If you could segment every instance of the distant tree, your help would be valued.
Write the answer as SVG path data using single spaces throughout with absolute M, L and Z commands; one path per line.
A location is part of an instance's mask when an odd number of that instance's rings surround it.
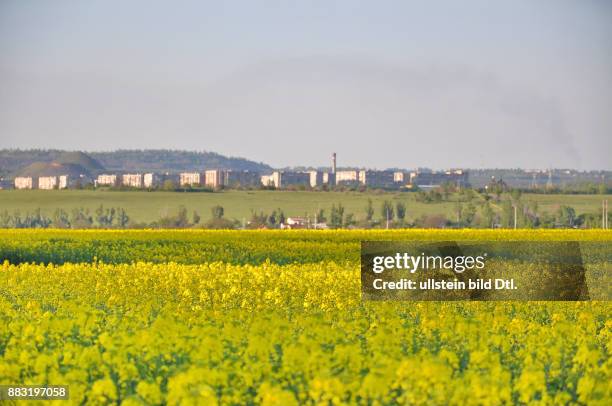
M 268 217 L 266 222 L 267 226 L 271 228 L 275 228 L 277 226 L 278 222 L 277 213 L 274 209 Z
M 223 218 L 224 214 L 224 209 L 222 206 L 218 205 L 214 206 L 213 206 L 211 210 L 213 220 L 214 219 L 219 219 Z
M 107 228 L 112 227 L 115 222 L 116 210 L 115 208 L 105 209 L 102 204 L 95 210 L 95 219 L 98 225 L 103 228 Z
M 367 221 L 372 221 L 374 215 L 374 211 L 372 199 L 370 198 L 368 198 L 367 204 L 365 208 L 366 218 Z
M 240 226 L 239 221 L 224 218 L 224 208 L 220 206 L 216 206 L 211 209 L 212 218 L 204 224 L 204 228 L 213 229 L 234 229 Z
M 507 228 L 512 228 L 514 225 L 514 207 L 510 199 L 505 199 L 502 204 L 502 215 L 501 219 L 502 227 Z
M 562 205 L 558 209 L 556 215 L 556 220 L 557 224 L 563 227 L 574 227 L 576 219 L 576 214 L 575 209 L 569 206 Z
M 70 228 L 71 226 L 68 213 L 65 210 L 61 209 L 56 209 L 53 214 L 51 226 L 54 228 L 63 229 Z
M 482 209 L 483 225 L 485 228 L 489 228 L 493 227 L 495 218 L 495 214 L 493 210 L 489 201 L 485 201 L 485 202 Z
M 463 205 L 458 201 L 456 201 L 454 205 L 454 209 L 456 220 L 457 224 L 461 223 L 462 218 L 463 214 Z
M 326 222 L 327 219 L 325 215 L 325 210 L 323 209 L 319 209 L 317 214 L 316 219 L 319 223 L 323 223 Z
M 176 221 L 176 227 L 179 228 L 184 228 L 189 226 L 190 224 L 188 217 L 188 212 L 185 206 L 180 206 L 177 214 Z
M 42 214 L 40 208 L 37 208 L 33 213 L 27 212 L 21 224 L 23 228 L 46 228 L 50 225 L 52 221 L 48 218 Z
M 279 207 L 278 212 L 278 221 L 279 225 L 282 224 L 284 224 L 286 221 L 286 217 L 283 211 Z
M 502 187 L 499 187 L 499 186 L 495 188 L 494 192 L 496 196 L 496 200 L 499 201 L 501 197 L 501 195 L 503 191 Z
M 443 198 L 443 200 L 448 201 L 451 194 L 454 189 L 454 185 L 449 182 L 445 182 L 440 186 Z
M 125 228 L 128 226 L 130 218 L 129 217 L 126 211 L 122 208 L 118 208 L 116 214 L 117 212 L 116 216 L 117 222 L 120 228 Z
M 247 227 L 253 229 L 257 229 L 265 227 L 268 216 L 262 212 L 258 213 L 252 210 L 251 211 L 251 217 L 247 225 Z
M 24 228 L 21 217 L 21 213 L 19 210 L 15 210 L 12 217 L 13 227 L 16 228 Z
M 399 202 L 399 200 L 396 204 L 396 214 L 399 221 L 402 222 L 404 221 L 406 213 L 406 206 L 403 202 Z
M 166 191 L 171 191 L 176 189 L 176 184 L 172 180 L 168 179 L 164 181 L 162 185 L 162 189 Z
M 476 194 L 474 190 L 470 188 L 464 188 L 466 189 L 462 189 L 463 195 L 464 195 L 467 202 L 472 202 L 472 201 L 476 196 Z
M 443 197 L 439 190 L 431 190 L 428 194 L 428 202 L 432 202 L 437 203 L 441 202 L 443 199 Z
M 70 219 L 70 223 L 72 228 L 78 229 L 82 229 L 91 228 L 93 223 L 93 219 L 90 214 L 88 209 L 80 208 L 76 208 L 72 210 Z
M 394 217 L 394 209 L 392 203 L 389 201 L 385 200 L 382 204 L 381 209 L 381 216 L 383 221 L 388 221 L 386 220 L 392 221 Z
M 5 211 L 0 212 L 0 228 L 9 228 L 13 227 L 13 221 L 12 217 L 7 210 L 3 210 Z
M 339 228 L 343 227 L 344 223 L 344 207 L 339 202 L 338 206 L 337 206 L 333 204 L 331 208 L 330 215 L 330 219 L 329 226 L 332 228 Z
M 513 201 L 516 202 L 517 202 L 520 200 L 522 193 L 520 189 L 516 188 L 513 188 L 510 193 Z
M 473 203 L 469 202 L 467 206 L 462 209 L 462 219 L 464 223 L 468 226 L 471 226 L 473 223 L 476 215 L 476 211 L 477 211 L 476 207 Z
M 608 193 L 608 188 L 606 184 L 602 183 L 600 183 L 597 188 L 597 191 L 598 193 L 603 195 Z
M 602 224 L 602 216 L 597 214 L 591 213 L 585 213 L 578 216 L 576 220 L 576 223 L 581 225 L 584 228 L 590 229 L 601 228 Z
M 195 224 L 199 224 L 201 218 L 197 211 L 194 210 L 192 216 L 192 223 Z
M 357 223 L 356 222 L 353 213 L 348 213 L 344 216 L 343 223 L 343 227 L 348 227 L 352 226 Z

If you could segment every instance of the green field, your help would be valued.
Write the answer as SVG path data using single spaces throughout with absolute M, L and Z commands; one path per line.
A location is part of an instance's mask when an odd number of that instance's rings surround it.
M 73 208 L 83 207 L 93 210 L 101 204 L 107 207 L 123 207 L 133 221 L 140 222 L 149 222 L 154 221 L 167 214 L 174 215 L 180 206 L 185 206 L 189 211 L 196 210 L 205 218 L 209 217 L 211 208 L 216 205 L 224 206 L 226 218 L 249 219 L 252 210 L 268 212 L 281 207 L 287 216 L 313 216 L 318 209 L 324 209 L 328 215 L 331 205 L 341 203 L 345 208 L 347 213 L 353 213 L 358 220 L 364 217 L 364 209 L 369 197 L 373 200 L 376 219 L 380 216 L 380 207 L 383 200 L 404 201 L 407 206 L 407 219 L 414 219 L 426 214 L 443 214 L 452 219 L 455 206 L 454 202 L 430 203 L 415 202 L 415 193 L 381 192 L 329 192 L 295 191 L 225 191 L 210 193 L 166 192 L 84 190 L 40 191 L 0 190 L 0 211 L 7 210 L 11 212 L 18 210 L 22 213 L 40 208 L 44 214 L 51 215 L 55 209 L 60 208 L 69 211 Z M 537 201 L 541 211 L 552 211 L 560 204 L 572 206 L 578 214 L 587 213 L 600 213 L 602 195 L 547 195 L 523 194 L 522 202 Z

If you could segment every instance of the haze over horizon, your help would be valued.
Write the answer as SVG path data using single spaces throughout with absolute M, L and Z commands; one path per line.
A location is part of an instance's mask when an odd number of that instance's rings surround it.
M 91 151 L 123 149 L 155 149 L 204 150 L 266 163 L 274 167 L 299 166 L 327 166 L 332 150 L 338 153 L 339 165 L 378 168 L 402 167 L 539 168 L 611 169 L 612 125 L 612 3 L 603 1 L 481 1 L 395 2 L 314 1 L 305 3 L 228 1 L 167 3 L 136 1 L 127 3 L 111 1 L 29 3 L 10 0 L 0 3 L 0 148 L 48 148 Z

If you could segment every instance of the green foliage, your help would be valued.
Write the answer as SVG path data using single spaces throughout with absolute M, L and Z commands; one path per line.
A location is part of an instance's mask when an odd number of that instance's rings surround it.
M 212 218 L 215 219 L 219 219 L 223 218 L 224 214 L 224 209 L 222 206 L 218 205 L 214 206 L 213 206 L 211 210 Z
M 345 212 L 344 206 L 338 202 L 338 205 L 333 204 L 330 211 L 330 220 L 328 224 L 330 228 L 335 229 L 342 228 L 345 223 L 344 210 Z
M 576 214 L 575 210 L 571 207 L 563 205 L 561 205 L 556 213 L 556 222 L 559 226 L 564 227 L 572 227 L 576 225 Z
M 394 218 L 394 210 L 393 206 L 391 202 L 387 200 L 385 200 L 382 204 L 380 214 L 381 214 L 381 218 L 383 222 L 388 221 L 392 221 Z
M 396 214 L 399 221 L 400 219 L 400 222 L 403 222 L 405 218 L 406 214 L 406 206 L 404 202 L 398 201 L 396 204 Z
M 368 198 L 367 204 L 365 208 L 366 221 L 372 221 L 374 213 L 373 203 L 371 198 Z

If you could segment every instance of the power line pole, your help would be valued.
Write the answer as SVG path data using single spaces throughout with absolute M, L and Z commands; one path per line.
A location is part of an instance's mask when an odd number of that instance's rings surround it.
M 390 228 L 389 227 L 389 209 L 387 206 L 386 211 L 386 229 Z
M 514 210 L 514 229 L 517 229 L 517 208 L 516 204 L 513 206 Z

